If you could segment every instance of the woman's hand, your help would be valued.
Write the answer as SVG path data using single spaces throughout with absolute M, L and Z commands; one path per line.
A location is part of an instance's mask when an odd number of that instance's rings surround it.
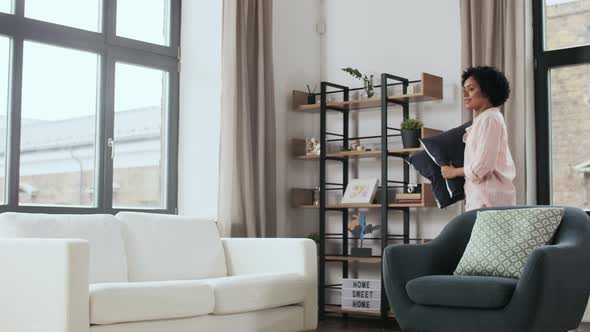
M 444 179 L 452 179 L 457 177 L 460 175 L 457 168 L 452 165 L 448 165 L 450 166 L 442 166 L 441 169 L 441 173 Z

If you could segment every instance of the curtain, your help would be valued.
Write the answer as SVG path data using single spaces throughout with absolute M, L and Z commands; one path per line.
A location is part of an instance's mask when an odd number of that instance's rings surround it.
M 461 15 L 462 65 L 463 69 L 473 66 L 494 66 L 505 74 L 510 83 L 511 93 L 509 98 L 502 109 L 506 121 L 509 139 L 509 145 L 516 167 L 516 177 L 514 181 L 517 192 L 517 204 L 536 204 L 535 146 L 534 126 L 532 38 L 531 10 L 530 1 L 500 0 L 483 1 L 479 0 L 461 0 L 460 5 Z M 464 110 L 462 114 L 463 123 L 473 119 L 473 113 Z
M 223 0 L 222 94 L 219 201 L 218 211 L 219 225 L 223 236 L 272 237 L 276 235 L 276 133 L 272 49 L 272 0 Z

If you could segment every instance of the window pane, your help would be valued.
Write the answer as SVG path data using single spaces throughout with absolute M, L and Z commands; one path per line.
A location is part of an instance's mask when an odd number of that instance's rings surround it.
M 13 7 L 12 5 L 13 1 L 11 0 L 0 0 L 0 12 L 13 14 Z
M 545 0 L 545 49 L 555 49 L 586 45 L 590 43 L 590 0 Z
M 165 208 L 165 180 L 166 128 L 168 108 L 168 74 L 164 71 L 132 65 L 117 63 L 115 81 L 115 115 L 114 132 L 115 150 L 113 164 L 113 207 L 156 208 Z
M 116 32 L 118 36 L 129 38 L 161 45 L 169 46 L 170 24 L 170 0 L 119 0 L 117 3 L 117 13 Z M 138 16 L 138 8 L 141 8 L 141 14 Z
M 96 206 L 95 184 L 96 144 L 96 116 L 98 107 L 100 59 L 96 54 L 31 42 L 25 42 L 24 46 L 20 169 L 20 203 L 26 205 Z
M 590 133 L 588 129 L 590 125 L 590 65 L 577 65 L 550 69 L 550 97 L 551 135 L 552 141 L 551 145 L 552 163 L 551 171 L 552 193 L 552 203 L 558 205 L 571 205 L 590 210 Z
M 7 136 L 8 113 L 9 107 L 10 77 L 10 39 L 2 36 L 0 36 L 0 204 L 5 204 L 6 182 L 6 158 Z
M 101 31 L 102 4 L 101 0 L 45 0 L 26 0 L 25 7 L 25 16 L 31 18 L 48 22 L 72 27 L 97 32 Z

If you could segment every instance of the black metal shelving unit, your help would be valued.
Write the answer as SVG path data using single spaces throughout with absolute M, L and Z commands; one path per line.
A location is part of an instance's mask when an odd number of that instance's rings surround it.
M 381 83 L 379 87 L 381 92 L 381 118 L 380 135 L 360 137 L 349 137 L 350 107 L 331 106 L 327 102 L 327 95 L 333 93 L 342 93 L 343 101 L 349 101 L 350 91 L 355 90 L 345 86 L 329 82 L 321 82 L 320 103 L 320 143 L 322 148 L 320 154 L 320 188 L 319 211 L 320 216 L 319 267 L 319 302 L 320 318 L 328 312 L 338 312 L 346 315 L 350 313 L 340 310 L 326 310 L 326 306 L 338 306 L 326 304 L 326 289 L 342 289 L 341 284 L 326 284 L 326 262 L 334 262 L 342 265 L 342 277 L 347 278 L 349 273 L 348 242 L 355 239 L 348 236 L 349 207 L 328 208 L 326 202 L 326 194 L 327 190 L 341 189 L 343 194 L 348 184 L 349 176 L 349 157 L 327 157 L 327 142 L 342 141 L 344 150 L 348 149 L 350 140 L 355 139 L 380 138 L 381 142 L 381 174 L 380 207 L 381 232 L 382 236 L 367 238 L 371 240 L 380 241 L 382 253 L 391 240 L 402 240 L 404 244 L 410 242 L 410 207 L 391 207 L 388 203 L 389 189 L 403 187 L 405 192 L 409 183 L 409 165 L 403 161 L 403 181 L 397 181 L 388 179 L 388 164 L 391 158 L 404 158 L 404 154 L 390 152 L 388 148 L 388 137 L 401 136 L 400 129 L 388 126 L 388 107 L 393 105 L 402 108 L 404 120 L 409 118 L 409 100 L 392 99 L 388 98 L 388 87 L 395 85 L 401 85 L 403 95 L 407 94 L 408 84 L 421 81 L 410 81 L 405 78 L 385 73 L 381 75 Z M 397 210 L 403 212 L 403 234 L 388 234 L 388 215 L 390 210 Z M 342 233 L 326 233 L 327 212 L 336 211 L 342 214 Z M 340 162 L 342 166 L 342 183 L 326 182 L 326 162 Z M 327 111 L 336 111 L 341 113 L 343 133 L 327 132 Z M 326 255 L 326 240 L 340 240 L 342 243 L 340 256 Z M 381 280 L 381 309 L 379 315 L 373 315 L 388 320 L 389 310 L 386 299 L 383 280 Z M 381 254 L 367 261 L 372 262 L 380 262 Z M 336 139 L 327 139 L 331 136 L 339 137 Z

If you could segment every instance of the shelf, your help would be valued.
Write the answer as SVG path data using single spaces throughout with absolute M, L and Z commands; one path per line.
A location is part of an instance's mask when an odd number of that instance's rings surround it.
M 333 158 L 344 157 L 369 158 L 378 158 L 382 155 L 380 150 L 375 150 L 373 151 L 345 151 L 329 153 L 325 156 Z M 410 148 L 406 149 L 402 148 L 398 149 L 389 149 L 388 152 L 390 153 L 410 155 L 411 154 L 419 151 L 423 151 L 425 149 L 421 148 Z M 303 160 L 310 159 L 318 159 L 321 157 L 318 155 L 301 155 L 294 158 Z
M 343 151 L 327 153 L 326 157 L 331 158 L 380 158 L 381 154 L 381 150 L 376 150 L 372 151 Z M 293 138 L 291 141 L 291 149 L 293 158 L 301 160 L 315 160 L 321 157 L 318 155 L 305 155 L 305 139 Z M 415 148 L 401 148 L 389 149 L 388 152 L 392 154 L 403 155 L 408 156 L 414 153 L 425 150 L 421 147 Z M 440 134 L 443 131 L 431 128 L 423 127 L 421 131 L 421 137 L 426 138 Z
M 437 207 L 430 183 L 422 184 L 422 194 L 415 200 L 398 200 L 395 204 L 395 194 L 402 192 L 403 184 L 408 182 L 408 165 L 403 163 L 404 181 L 395 181 L 386 174 L 390 160 L 384 156 L 403 159 L 424 150 L 420 147 L 408 149 L 400 148 L 399 135 L 400 129 L 391 127 L 387 120 L 389 110 L 398 111 L 405 121 L 409 118 L 410 103 L 438 100 L 443 100 L 443 78 L 422 72 L 420 81 L 411 81 L 383 72 L 383 93 L 380 97 L 341 101 L 348 88 L 322 81 L 323 85 L 338 88 L 328 92 L 324 89 L 320 99 L 325 102 L 323 112 L 320 103 L 307 104 L 308 92 L 292 91 L 292 111 L 300 113 L 322 114 L 322 121 L 331 121 L 335 118 L 342 119 L 342 126 L 333 128 L 349 128 L 349 110 L 379 110 L 381 117 L 380 127 L 373 128 L 377 133 L 370 136 L 355 133 L 354 138 L 346 132 L 326 132 L 327 124 L 323 122 L 318 135 L 314 138 L 322 141 L 321 148 L 325 158 L 318 155 L 306 155 L 311 150 L 318 151 L 319 146 L 313 141 L 292 137 L 290 145 L 290 156 L 294 159 L 319 161 L 322 189 L 321 196 L 323 204 L 321 210 L 319 205 L 312 205 L 318 201 L 318 188 L 291 188 L 291 206 L 297 208 L 314 209 L 321 214 L 320 219 L 326 221 L 326 212 L 341 213 L 343 217 L 349 218 L 347 209 L 377 209 L 382 212 L 379 220 L 384 232 L 381 238 L 364 238 L 381 241 L 381 250 L 378 254 L 384 250 L 386 245 L 393 241 L 408 243 L 418 239 L 411 239 L 408 218 L 411 212 L 410 208 Z M 348 183 L 350 175 L 349 170 L 353 158 L 372 158 L 367 162 L 381 161 L 381 194 L 369 204 L 327 204 L 339 202 L 336 194 L 344 191 L 344 183 Z M 331 255 L 321 255 L 321 265 L 330 264 L 330 268 L 342 268 L 342 276 L 346 275 L 347 268 L 351 265 L 358 268 L 379 267 L 382 261 L 382 256 L 358 257 L 337 254 L 348 252 L 344 239 L 352 240 L 347 233 L 325 233 L 326 225 L 320 225 L 320 240 L 325 241 L 336 241 L 343 251 L 333 250 Z M 327 275 L 326 269 L 319 269 L 319 283 L 320 295 L 319 300 L 320 312 L 354 316 L 367 316 L 377 318 L 395 317 L 393 313 L 382 305 L 382 310 L 376 310 L 343 308 L 340 304 L 326 302 L 326 290 L 331 291 L 330 287 L 326 287 Z M 335 166 L 342 166 L 343 181 L 328 181 L 325 174 L 328 160 L 337 162 Z M 390 221 L 398 223 L 402 214 L 404 218 L 403 235 L 391 234 L 387 228 Z M 338 151 L 349 147 L 352 139 L 356 140 L 373 151 Z M 440 131 L 423 127 L 419 137 L 425 138 L 442 133 Z M 341 116 L 325 118 L 325 111 L 337 111 Z M 386 304 L 385 295 L 382 288 L 381 304 Z M 388 81 L 396 81 L 392 90 Z M 397 210 L 394 214 L 387 214 L 391 210 Z M 347 221 L 342 219 L 343 227 Z M 349 232 L 346 228 L 341 232 Z M 317 102 L 318 94 L 314 95 Z
M 437 100 L 441 100 L 443 97 L 442 78 L 437 76 L 428 74 L 426 73 L 422 73 L 421 78 L 422 88 L 422 92 L 417 94 L 408 94 L 406 95 L 389 97 L 388 99 L 392 101 L 397 101 L 411 103 L 416 102 L 420 102 Z
M 324 311 L 328 313 L 348 314 L 353 315 L 358 315 L 376 317 L 381 317 L 381 313 L 378 311 L 371 311 L 351 310 L 343 309 L 339 306 L 331 305 L 327 305 L 324 307 Z M 388 317 L 393 318 L 395 317 L 393 313 L 389 311 L 388 316 Z
M 381 208 L 381 204 L 331 204 L 326 206 L 327 209 L 350 209 L 371 208 Z M 388 204 L 388 206 L 393 208 L 416 207 L 425 207 L 425 205 L 421 203 L 409 203 L 405 204 L 399 203 L 394 204 Z M 312 209 L 318 209 L 320 205 L 300 205 L 299 208 Z
M 442 93 L 443 89 L 442 85 L 443 79 L 437 76 L 425 73 L 421 73 L 421 78 L 422 92 L 417 94 L 410 94 L 388 97 L 389 101 L 400 102 L 405 102 L 410 103 L 437 100 L 441 100 L 443 97 Z M 358 110 L 379 108 L 381 105 L 381 97 L 370 98 L 336 102 L 331 102 L 326 105 L 329 107 L 334 107 L 349 110 Z M 292 102 L 294 111 L 298 112 L 317 113 L 320 111 L 320 104 L 306 104 L 308 92 L 293 90 Z
M 381 100 L 380 96 L 375 98 L 357 99 L 353 100 L 336 102 L 331 102 L 326 105 L 329 107 L 335 107 L 348 110 L 352 110 L 373 109 L 377 108 L 381 106 Z M 300 104 L 296 106 L 294 104 L 294 110 L 297 112 L 315 113 L 319 113 L 320 109 L 320 103 L 314 104 Z M 293 100 L 300 98 L 295 95 L 303 94 L 307 97 L 307 93 L 301 91 L 293 90 Z M 330 111 L 334 110 L 328 109 Z
M 379 263 L 382 261 L 381 257 L 363 257 L 343 256 L 330 256 L 329 255 L 325 256 L 325 261 L 353 261 L 371 263 Z
M 388 204 L 388 207 L 393 208 L 401 208 L 424 207 L 436 207 L 437 205 L 432 192 L 432 187 L 430 183 L 422 183 L 422 198 L 421 202 L 417 203 L 392 203 Z M 381 204 L 363 203 L 361 204 L 330 204 L 326 205 L 326 209 L 364 209 L 381 208 Z M 297 208 L 312 209 L 319 209 L 319 205 L 307 205 L 298 205 Z

